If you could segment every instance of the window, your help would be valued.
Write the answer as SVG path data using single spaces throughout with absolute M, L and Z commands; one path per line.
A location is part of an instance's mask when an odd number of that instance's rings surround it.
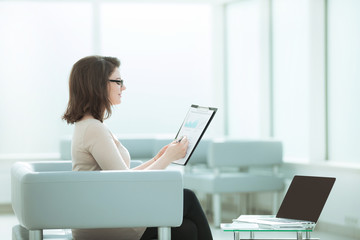
M 360 158 L 359 138 L 360 134 L 360 113 L 359 109 L 360 97 L 360 48 L 359 44 L 360 40 L 360 29 L 359 25 L 360 19 L 360 2 L 356 0 L 330 0 L 328 5 L 329 9 L 328 16 L 328 76 L 328 96 L 329 110 L 328 114 L 329 124 L 329 160 L 342 161 L 359 162 Z
M 94 54 L 113 55 L 122 60 L 121 73 L 127 87 L 123 97 L 123 104 L 113 111 L 113 116 L 107 123 L 114 133 L 145 133 L 175 134 L 191 104 L 199 104 L 212 105 L 211 26 L 211 5 L 203 4 L 159 4 L 101 3 L 90 1 L 64 2 L 60 1 L 42 2 L 35 1 L 21 2 L 0 1 L 0 21 L 4 23 L 0 25 L 0 110 L 2 118 L 0 122 L 0 154 L 16 154 L 57 153 L 61 136 L 72 134 L 72 128 L 60 119 L 65 110 L 68 99 L 68 78 L 72 65 L 79 59 L 85 56 Z
M 319 1 L 298 0 L 294 1 L 280 0 L 269 1 L 261 0 L 251 0 L 228 4 L 226 15 L 227 38 L 227 82 L 229 135 L 242 138 L 254 138 L 273 137 L 282 141 L 284 145 L 284 154 L 286 158 L 297 159 L 303 161 L 314 158 L 324 160 L 325 154 L 326 114 L 325 107 L 325 56 L 324 3 Z
M 114 131 L 121 133 L 169 133 L 175 135 L 183 120 L 187 111 L 191 104 L 211 105 L 213 97 L 212 80 L 212 58 L 211 24 L 212 20 L 211 9 L 210 5 L 192 4 L 137 4 L 115 3 L 103 3 L 101 7 L 100 15 L 101 19 L 101 52 L 105 55 L 116 55 L 122 60 L 120 72 L 125 80 L 127 89 L 124 93 L 122 103 L 108 121 Z
M 274 136 L 278 139 L 282 140 L 284 145 L 284 154 L 286 157 L 309 158 L 309 123 L 310 119 L 309 112 L 309 101 L 310 77 L 311 77 L 309 60 L 311 59 L 309 42 L 310 38 L 309 24 L 309 6 L 308 1 L 297 0 L 297 1 L 274 0 L 273 3 L 273 68 L 274 124 Z
M 92 5 L 84 2 L 78 3 L 64 2 L 18 2 L 0 1 L 0 22 L 5 23 L 0 25 L 0 111 L 2 117 L 0 123 L 0 154 L 47 153 L 57 152 L 60 135 L 72 132 L 61 120 L 61 116 L 65 109 L 68 91 L 68 77 L 72 64 L 79 58 L 92 52 Z
M 242 1 L 237 3 L 229 4 L 226 12 L 227 16 L 226 20 L 227 26 L 226 46 L 227 52 L 227 76 L 228 86 L 227 91 L 229 136 L 239 138 L 256 138 L 268 136 L 269 110 L 269 57 L 268 53 L 269 49 L 268 14 L 267 1 L 257 0 L 255 1 Z

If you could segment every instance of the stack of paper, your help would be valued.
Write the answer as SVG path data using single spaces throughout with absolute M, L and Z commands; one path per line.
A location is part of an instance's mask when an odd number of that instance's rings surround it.
M 271 215 L 240 215 L 237 219 L 233 219 L 233 223 L 237 223 L 239 224 L 243 223 L 248 224 L 257 224 L 259 228 L 266 229 L 311 229 L 315 227 L 314 223 L 299 220 L 287 219 L 275 218 L 275 216 Z
M 250 223 L 235 222 L 231 223 L 225 223 L 221 224 L 221 229 L 226 230 L 254 230 L 259 229 L 259 228 L 258 224 Z
M 247 221 L 244 219 L 246 221 L 242 221 L 243 217 L 241 215 L 239 218 L 235 219 L 234 218 L 232 223 L 222 224 L 221 223 L 221 228 L 224 230 L 255 230 L 259 229 L 259 225 L 256 223 L 250 222 L 252 221 Z M 251 215 L 254 216 L 256 215 Z M 249 216 L 248 214 L 247 216 Z

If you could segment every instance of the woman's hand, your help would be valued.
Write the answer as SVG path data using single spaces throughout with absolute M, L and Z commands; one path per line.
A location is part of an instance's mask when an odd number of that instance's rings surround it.
M 167 148 L 164 153 L 164 156 L 171 162 L 182 158 L 185 157 L 187 150 L 189 142 L 186 136 L 184 136 L 181 140 L 180 142 L 174 141 L 168 145 L 167 144 Z
M 134 169 L 144 169 L 153 170 L 164 169 L 172 162 L 185 157 L 189 143 L 187 138 L 183 137 L 180 142 L 176 140 L 165 146 L 164 146 L 152 160 L 145 163 Z

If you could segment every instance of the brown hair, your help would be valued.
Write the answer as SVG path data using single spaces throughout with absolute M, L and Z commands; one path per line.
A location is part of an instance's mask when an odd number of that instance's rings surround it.
M 108 96 L 108 81 L 110 76 L 116 68 L 120 66 L 120 61 L 116 58 L 112 57 L 94 56 L 89 56 L 81 59 L 74 64 L 71 71 L 69 79 L 69 100 L 66 111 L 62 117 L 62 119 L 67 121 L 68 124 L 72 124 L 81 119 L 87 113 L 92 115 L 96 119 L 102 122 L 105 119 L 111 116 L 111 103 Z

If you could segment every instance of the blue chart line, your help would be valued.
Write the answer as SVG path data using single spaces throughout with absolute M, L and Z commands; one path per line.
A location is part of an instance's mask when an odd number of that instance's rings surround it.
M 190 121 L 186 122 L 184 126 L 188 128 L 196 128 L 199 122 L 199 120 L 194 120 L 196 121 Z

